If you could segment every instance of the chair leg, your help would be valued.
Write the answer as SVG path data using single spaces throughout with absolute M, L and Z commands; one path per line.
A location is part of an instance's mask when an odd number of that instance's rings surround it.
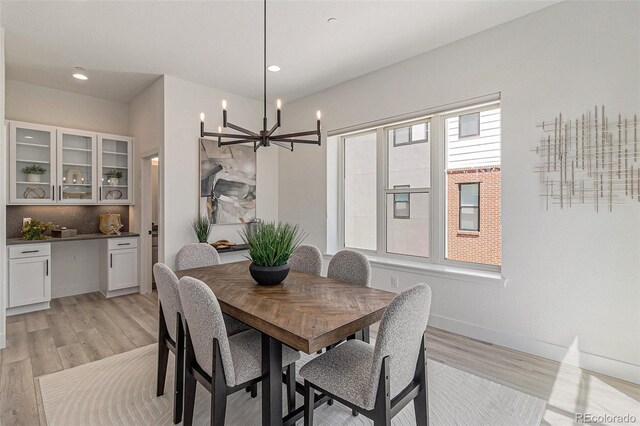
M 391 412 L 390 389 L 389 356 L 383 358 L 376 397 L 373 419 L 374 421 L 374 426 L 391 426 Z
M 296 377 L 295 362 L 287 366 L 286 379 L 287 394 L 288 414 L 295 410 L 296 400 Z
M 197 383 L 196 380 L 190 372 L 187 366 L 185 377 L 184 402 L 184 413 L 183 426 L 191 426 L 193 422 L 193 419 L 195 400 Z
M 164 394 L 166 375 L 168 362 L 169 350 L 166 343 L 166 338 L 168 334 L 161 303 L 159 301 L 158 307 L 159 311 L 158 326 L 158 350 L 157 373 L 157 391 L 156 393 L 158 397 Z
M 367 343 L 370 343 L 370 330 L 368 326 L 361 331 L 362 333 L 362 340 Z
M 212 387 L 211 400 L 211 426 L 223 426 L 224 424 L 226 412 L 226 402 L 227 398 L 226 389 L 220 389 L 220 386 L 215 386 L 215 378 L 214 381 L 214 386 Z
M 356 410 L 352 409 L 352 416 L 356 416 L 356 418 L 359 414 Z
M 423 338 L 423 343 L 421 349 L 421 355 L 419 356 L 417 372 L 418 380 L 420 388 L 420 391 L 414 400 L 414 405 L 416 421 L 417 426 L 429 426 L 429 414 L 428 391 L 428 376 L 424 337 Z
M 309 382 L 305 380 L 304 383 L 304 426 L 313 426 L 313 416 L 315 401 L 314 392 L 311 387 Z
M 158 350 L 157 373 L 157 390 L 156 395 L 159 397 L 164 394 L 165 383 L 168 364 L 169 350 L 164 339 L 158 341 Z
M 255 398 L 257 397 L 258 385 L 256 384 L 254 384 L 250 386 L 251 398 Z
M 183 398 L 184 394 L 183 387 L 184 383 L 185 341 L 184 329 L 182 325 L 182 321 L 180 315 L 178 314 L 176 325 L 177 332 L 176 345 L 176 352 L 174 370 L 175 368 L 174 381 L 174 401 L 173 420 L 174 424 L 178 424 L 182 420 L 183 410 Z

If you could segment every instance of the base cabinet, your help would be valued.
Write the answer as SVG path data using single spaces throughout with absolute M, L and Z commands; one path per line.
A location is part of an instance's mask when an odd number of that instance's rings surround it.
M 100 254 L 101 258 L 100 265 L 101 272 L 100 287 L 101 292 L 107 297 L 112 297 L 137 292 L 139 288 L 138 267 L 138 238 L 116 238 L 101 242 Z
M 13 315 L 48 308 L 51 297 L 51 261 L 49 244 L 23 244 L 9 247 L 9 281 L 7 315 Z

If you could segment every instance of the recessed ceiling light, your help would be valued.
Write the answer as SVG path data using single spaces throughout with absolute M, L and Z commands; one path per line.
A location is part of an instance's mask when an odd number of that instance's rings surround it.
M 88 80 L 88 78 L 86 74 L 86 70 L 82 68 L 76 66 L 75 71 L 73 74 L 73 77 L 79 80 Z
M 327 23 L 329 24 L 333 24 L 337 23 L 338 19 L 334 17 L 330 17 L 332 18 L 327 19 Z
M 280 71 L 281 68 L 277 65 L 269 65 L 267 69 L 272 72 L 276 72 Z

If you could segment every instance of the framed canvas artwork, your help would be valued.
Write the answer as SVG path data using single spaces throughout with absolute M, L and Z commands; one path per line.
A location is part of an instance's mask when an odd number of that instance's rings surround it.
M 217 141 L 200 139 L 200 213 L 207 216 L 212 224 L 242 224 L 247 223 L 255 219 L 256 200 L 256 154 L 251 146 L 236 145 L 234 146 L 218 147 Z

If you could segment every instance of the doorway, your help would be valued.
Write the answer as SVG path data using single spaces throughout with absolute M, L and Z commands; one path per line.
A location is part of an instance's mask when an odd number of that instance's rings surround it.
M 155 286 L 152 268 L 155 263 L 163 261 L 162 240 L 162 221 L 163 217 L 162 204 L 162 175 L 161 160 L 158 150 L 144 153 L 142 157 L 141 172 L 140 220 L 141 248 L 141 271 L 140 275 L 141 283 L 140 289 L 141 293 L 151 292 Z

